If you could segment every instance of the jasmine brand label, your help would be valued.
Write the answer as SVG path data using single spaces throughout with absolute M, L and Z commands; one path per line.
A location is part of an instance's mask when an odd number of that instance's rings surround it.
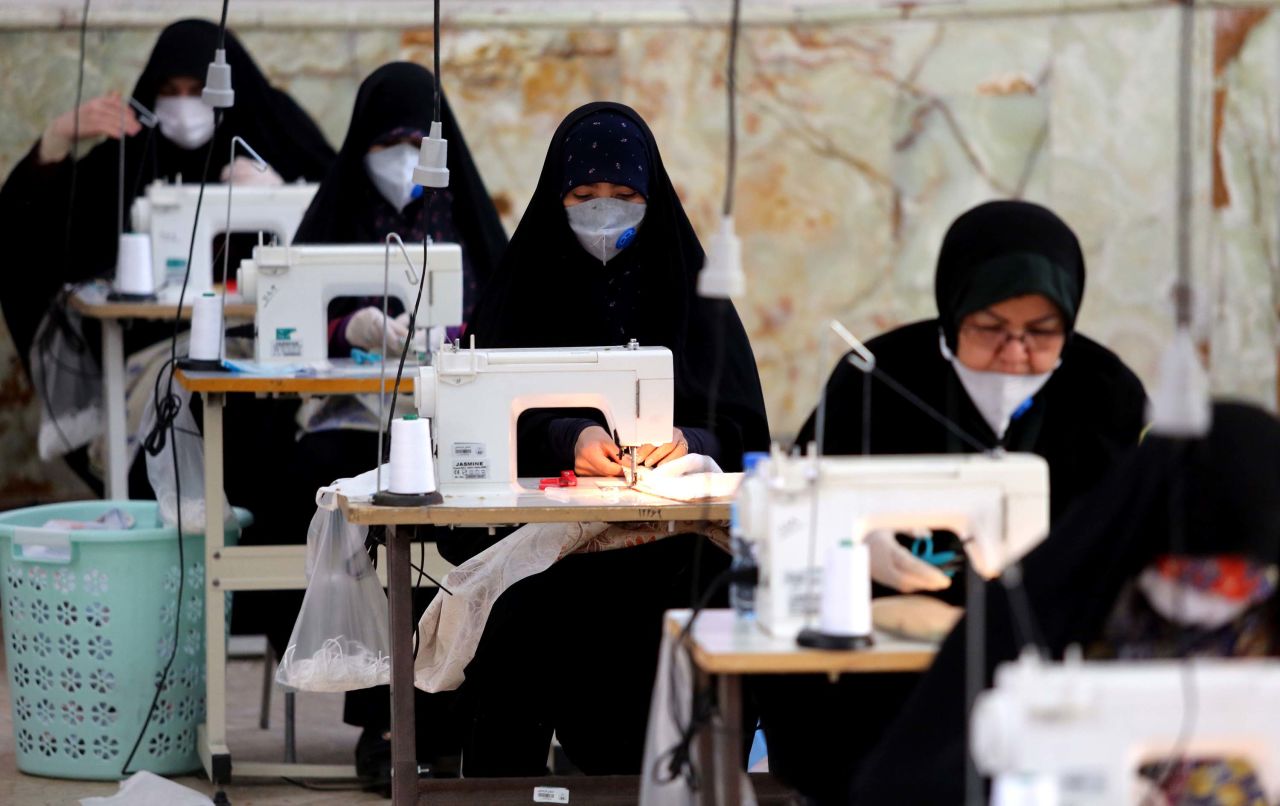
M 488 478 L 488 471 L 487 460 L 455 460 L 453 463 L 453 479 L 468 480 L 484 479 Z

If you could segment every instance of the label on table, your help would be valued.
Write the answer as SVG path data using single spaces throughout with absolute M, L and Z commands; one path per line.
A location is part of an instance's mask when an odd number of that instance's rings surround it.
M 453 463 L 453 478 L 459 480 L 471 480 L 484 479 L 488 478 L 488 467 L 487 460 L 481 459 L 476 460 L 455 460 Z
M 534 787 L 533 794 L 533 802 L 538 803 L 547 803 L 566 804 L 570 802 L 570 794 L 568 788 L 554 787 Z

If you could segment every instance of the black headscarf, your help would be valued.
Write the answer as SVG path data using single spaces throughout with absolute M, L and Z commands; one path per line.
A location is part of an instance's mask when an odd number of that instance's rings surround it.
M 1215 406 L 1212 430 L 1207 438 L 1190 442 L 1152 436 L 1053 529 L 1047 539 L 1021 562 L 1027 599 L 1046 648 L 1058 658 L 1070 644 L 1086 645 L 1097 637 L 1124 586 L 1161 554 L 1218 555 L 1235 553 L 1266 564 L 1280 563 L 1280 421 L 1264 411 L 1246 405 L 1221 403 Z M 961 622 L 945 640 L 934 663 L 875 752 L 867 758 L 853 787 L 853 803 L 872 804 L 895 802 L 928 804 L 963 803 L 965 625 Z M 988 686 L 995 666 L 1015 659 L 1021 647 L 1014 630 L 1008 595 L 997 580 L 986 585 L 986 673 Z
M 976 206 L 956 219 L 947 232 L 939 254 L 935 279 L 935 294 L 941 326 L 949 347 L 955 351 L 957 328 L 962 317 L 1000 301 L 1025 294 L 1041 294 L 1052 300 L 1062 313 L 1068 332 L 1073 330 L 1083 296 L 1085 281 L 1085 263 L 1076 235 L 1059 217 L 1045 207 L 1022 201 L 995 201 Z
M 664 166 L 651 130 L 635 111 L 618 103 L 598 102 L 578 108 L 563 121 L 552 138 L 537 187 L 493 278 L 482 294 L 469 329 L 479 347 L 595 346 L 617 344 L 624 335 L 646 345 L 668 347 L 674 353 L 676 425 L 709 426 L 719 440 L 726 470 L 738 468 L 743 450 L 766 450 L 770 438 L 753 351 L 732 303 L 703 299 L 696 293 L 696 280 L 705 256 Z M 570 230 L 562 201 L 567 151 L 573 132 L 582 121 L 619 117 L 636 127 L 645 147 L 649 177 L 645 219 L 633 243 L 605 265 L 585 252 Z M 622 303 L 640 312 L 623 323 L 610 307 L 612 280 L 625 271 L 631 278 Z
M 561 189 L 561 197 L 577 186 L 602 182 L 628 186 L 647 198 L 649 183 L 649 168 L 648 143 L 635 125 L 623 115 L 607 112 L 600 112 L 587 119 L 580 120 L 564 138 Z
M 227 31 L 224 45 L 235 95 L 233 106 L 222 111 L 223 119 L 215 135 L 214 153 L 208 179 L 215 182 L 227 160 L 231 138 L 239 135 L 286 181 L 320 179 L 333 160 L 333 150 L 312 119 L 288 95 L 272 86 L 232 31 Z M 170 78 L 184 76 L 204 80 L 218 42 L 218 26 L 205 20 L 189 19 L 172 23 L 162 31 L 133 92 L 133 97 L 153 111 L 160 88 Z M 185 182 L 198 182 L 202 172 L 206 146 L 187 151 L 167 141 L 157 129 L 155 134 L 159 173 L 169 177 L 181 172 Z M 146 132 L 133 138 L 139 151 L 146 138 Z
M 378 230 L 376 212 L 386 204 L 368 176 L 363 159 L 371 147 L 396 130 L 428 133 L 432 122 L 435 82 L 430 72 L 417 64 L 397 62 L 381 66 L 362 82 L 354 104 L 350 126 L 336 161 L 323 181 L 300 226 L 295 241 L 302 243 L 380 243 L 388 233 Z M 450 174 L 448 189 L 439 196 L 451 198 L 451 225 L 476 285 L 482 287 L 492 272 L 506 244 L 506 237 L 495 207 L 486 190 L 446 97 L 441 98 L 441 118 L 443 134 L 448 143 L 447 164 Z M 421 201 L 415 201 L 406 211 L 417 212 L 431 194 L 429 188 Z

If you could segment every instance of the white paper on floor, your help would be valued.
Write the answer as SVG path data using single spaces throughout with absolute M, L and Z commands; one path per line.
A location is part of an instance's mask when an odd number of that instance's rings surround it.
M 121 782 L 119 791 L 114 795 L 106 797 L 93 797 L 80 799 L 81 806 L 213 806 L 212 800 L 199 792 L 150 772 L 141 771 Z

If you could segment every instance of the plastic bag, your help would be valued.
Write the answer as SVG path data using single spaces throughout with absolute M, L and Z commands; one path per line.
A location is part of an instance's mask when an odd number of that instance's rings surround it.
M 37 441 L 39 457 L 46 461 L 65 455 L 88 444 L 100 434 L 105 420 L 102 387 L 102 375 L 96 359 L 83 338 L 82 318 L 71 308 L 54 306 L 40 323 L 29 353 L 32 381 L 40 406 L 41 418 Z
M 183 532 L 190 533 L 205 531 L 205 482 L 203 440 L 190 409 L 191 393 L 175 382 L 172 391 L 181 401 L 172 429 L 164 435 L 164 448 L 157 454 L 145 453 L 147 475 L 154 492 L 163 522 L 171 526 L 177 525 L 178 506 L 176 502 L 180 491 L 181 497 L 181 515 Z M 143 414 L 138 438 L 142 443 L 154 428 L 157 420 L 153 394 L 147 401 Z M 223 492 L 224 521 L 228 526 L 236 523 L 235 514 Z M 180 474 L 175 481 L 174 450 L 177 454 L 177 469 Z M 165 385 L 166 379 L 161 377 L 160 383 Z
M 293 689 L 322 692 L 339 692 L 390 684 L 390 651 L 388 601 L 365 548 L 366 527 L 349 524 L 341 511 L 318 508 L 308 531 L 308 556 L 314 558 L 304 599 L 291 636 L 276 673 L 276 682 Z

